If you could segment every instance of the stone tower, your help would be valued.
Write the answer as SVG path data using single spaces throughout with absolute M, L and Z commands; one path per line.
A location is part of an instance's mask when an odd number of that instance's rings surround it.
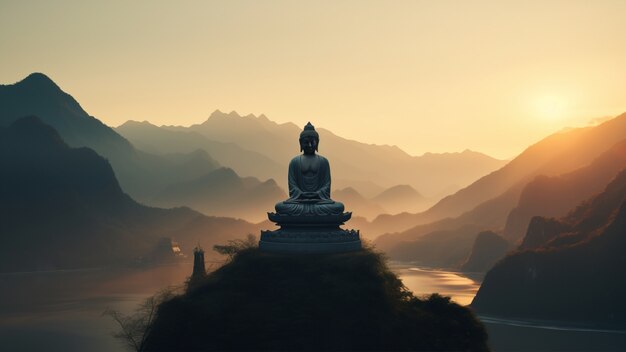
M 196 246 L 193 251 L 194 255 L 194 263 L 193 267 L 192 278 L 197 278 L 202 277 L 206 275 L 206 272 L 204 256 L 204 251 L 200 246 Z

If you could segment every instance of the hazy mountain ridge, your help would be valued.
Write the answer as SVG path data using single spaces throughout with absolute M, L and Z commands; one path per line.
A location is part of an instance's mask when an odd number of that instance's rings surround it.
M 626 275 L 626 258 L 623 254 L 626 248 L 626 170 L 620 173 L 600 194 L 585 201 L 557 222 L 561 225 L 560 229 L 552 226 L 552 235 L 535 244 L 533 249 L 520 250 L 509 255 L 489 271 L 472 305 L 480 313 L 500 316 L 551 319 L 565 319 L 573 321 L 595 322 L 622 327 L 626 325 L 626 306 L 622 298 L 626 292 L 626 286 L 620 278 Z
M 484 272 L 488 270 L 499 260 L 506 254 L 511 247 L 510 243 L 499 235 L 492 231 L 485 231 L 478 234 L 474 242 L 470 255 L 460 269 L 466 272 Z
M 538 176 L 524 187 L 517 206 L 509 214 L 503 233 L 505 237 L 511 241 L 516 241 L 524 236 L 530 220 L 533 216 L 556 217 L 564 216 L 572 207 L 595 194 L 601 192 L 604 188 L 626 165 L 626 139 L 615 145 L 596 159 L 589 165 L 566 174 L 552 177 L 544 176 Z
M 501 168 L 479 179 L 470 185 L 452 195 L 445 197 L 426 211 L 408 216 L 404 214 L 400 217 L 382 217 L 372 222 L 372 228 L 379 229 L 386 228 L 389 233 L 403 231 L 417 225 L 430 223 L 434 221 L 451 217 L 456 217 L 494 200 L 500 197 L 501 201 L 493 211 L 501 212 L 506 209 L 505 219 L 498 219 L 503 225 L 509 210 L 514 208 L 517 203 L 519 195 L 525 184 L 538 175 L 555 176 L 572 171 L 588 164 L 601 154 L 626 137 L 626 113 L 593 127 L 575 128 L 551 135 L 531 146 L 518 156 Z M 507 197 L 501 196 L 508 192 L 514 193 Z
M 414 212 L 424 208 L 433 202 L 427 199 L 410 185 L 397 185 L 389 188 L 372 198 L 372 200 L 379 204 L 384 208 L 387 209 L 389 214 L 396 214 L 402 212 Z
M 171 185 L 155 195 L 150 203 L 158 206 L 169 207 L 186 205 L 207 214 L 245 218 L 257 222 L 264 221 L 267 217 L 266 212 L 260 210 L 273 211 L 274 205 L 278 200 L 287 198 L 287 194 L 272 179 L 262 182 L 252 177 L 240 178 L 235 171 L 229 168 L 220 168 L 198 178 Z
M 19 118 L 30 115 L 38 116 L 41 120 L 53 126 L 70 146 L 90 146 L 97 150 L 106 150 L 111 154 L 124 152 L 129 154 L 132 150 L 132 146 L 127 141 L 97 119 L 87 114 L 73 97 L 63 91 L 52 80 L 42 73 L 33 73 L 24 79 L 12 85 L 0 85 L 0 125 L 7 126 Z
M 182 153 L 188 153 L 199 149 L 205 151 L 215 158 L 219 164 L 232 168 L 239 174 L 243 176 L 252 176 L 262 179 L 276 179 L 285 177 L 286 171 L 281 169 L 277 162 L 257 152 L 244 149 L 236 144 L 212 140 L 197 132 L 190 132 L 186 130 L 180 130 L 170 129 L 165 126 L 158 127 L 147 122 L 128 121 L 114 129 L 120 134 L 131 141 L 138 148 L 155 154 Z
M 387 211 L 377 203 L 371 200 L 366 198 L 353 188 L 349 187 L 334 191 L 331 195 L 334 200 L 344 203 L 346 210 L 352 213 L 365 218 L 371 219 L 382 213 Z
M 245 221 L 223 218 L 207 217 L 185 208 L 167 210 L 147 207 L 137 203 L 122 191 L 108 162 L 89 148 L 70 148 L 52 127 L 43 123 L 37 117 L 28 117 L 17 120 L 8 127 L 0 127 L 0 163 L 3 171 L 0 175 L 0 207 L 3 217 L 0 227 L 0 234 L 3 244 L 0 257 L 0 271 L 13 271 L 70 268 L 128 264 L 151 252 L 162 237 L 170 237 L 179 241 L 183 250 L 188 254 L 197 243 L 209 247 L 213 244 L 258 231 L 258 227 Z
M 158 155 L 135 149 L 128 141 L 93 117 L 89 116 L 71 96 L 65 93 L 51 80 L 43 74 L 36 73 L 13 85 L 0 86 L 0 125 L 7 125 L 23 116 L 36 113 L 41 116 L 41 120 L 58 129 L 61 137 L 70 141 L 69 146 L 80 147 L 84 146 L 92 148 L 110 162 L 123 189 L 141 202 L 157 205 L 151 202 L 159 192 L 174 189 L 176 185 L 188 184 L 218 169 L 221 164 L 202 148 L 176 150 Z M 263 160 L 262 155 L 245 151 L 236 146 L 217 144 L 219 148 L 237 156 L 245 156 L 239 161 L 247 163 L 256 158 Z M 218 212 L 224 216 L 244 217 L 231 207 L 232 212 Z M 192 205 L 206 211 L 209 207 L 197 203 L 187 204 L 176 202 L 176 205 Z M 256 191 L 257 196 L 248 203 L 256 201 L 263 196 L 262 191 Z M 239 190 L 231 190 L 237 195 L 250 189 L 243 187 Z M 261 217 L 266 209 L 258 208 Z M 282 195 L 281 191 L 276 190 L 273 195 Z M 163 202 L 158 205 L 171 205 L 173 203 Z M 229 197 L 225 196 L 223 202 L 228 201 Z M 271 204 L 281 199 L 277 197 Z M 219 189 L 219 185 L 215 185 L 215 189 Z
M 454 267 L 469 255 L 473 241 L 479 231 L 491 231 L 502 232 L 508 220 L 519 215 L 513 210 L 514 204 L 518 204 L 526 182 L 518 182 L 502 194 L 483 203 L 458 217 L 449 218 L 418 226 L 402 232 L 385 234 L 377 238 L 375 242 L 378 247 L 388 252 L 391 257 L 407 260 L 418 260 L 417 254 L 423 252 L 422 247 L 427 246 L 443 251 L 447 248 L 450 252 L 458 253 L 459 257 L 450 257 L 450 262 L 444 263 L 437 259 L 436 266 Z M 531 205 L 544 202 L 548 205 L 558 202 L 560 207 L 566 206 L 571 208 L 582 198 L 602 189 L 618 170 L 626 166 L 624 152 L 625 145 L 621 140 L 598 156 L 590 163 L 566 174 L 554 180 L 570 180 L 566 183 L 550 190 L 535 192 L 537 197 L 527 209 L 540 211 Z M 614 138 L 619 135 L 610 129 L 617 124 L 625 124 L 626 115 L 622 115 L 608 122 L 609 127 L 600 125 L 601 129 L 594 131 L 587 129 L 573 131 L 572 140 L 568 141 L 563 134 L 558 135 L 559 143 L 568 145 L 568 150 L 560 153 L 569 156 L 579 150 L 587 150 L 587 143 L 596 139 L 602 139 L 605 132 L 610 131 L 609 137 Z M 476 234 L 469 234 L 471 241 L 460 241 L 459 234 L 467 234 L 467 227 L 477 228 Z M 580 138 L 581 131 L 592 133 L 594 138 Z M 392 223 L 396 217 L 390 216 L 384 219 L 385 223 Z M 414 215 L 405 214 L 403 220 L 409 222 Z M 380 226 L 381 219 L 377 219 L 371 224 Z M 626 136 L 626 127 L 620 132 Z M 541 142 L 532 148 L 538 149 Z M 526 227 L 530 217 L 526 216 Z M 514 241 L 517 239 L 512 237 L 508 241 Z M 554 146 L 552 142 L 547 146 Z M 544 199 L 541 197 L 553 197 Z M 522 204 L 526 204 L 524 198 Z
M 60 89 L 50 78 L 40 73 L 35 73 L 12 85 L 0 85 L 0 125 L 7 126 L 22 116 L 37 115 L 42 121 L 54 127 L 68 144 L 73 147 L 89 147 L 108 159 L 115 171 L 116 175 L 125 191 L 141 200 L 145 200 L 148 196 L 169 183 L 194 178 L 213 170 L 218 166 L 212 159 L 208 158 L 200 164 L 190 164 L 150 154 L 137 150 L 125 139 L 94 117 L 87 114 L 74 98 Z
M 366 197 L 353 187 L 348 187 L 333 191 L 332 196 L 333 199 L 343 202 L 347 211 L 353 212 L 356 216 L 360 216 L 369 219 L 364 225 L 368 230 L 371 223 L 369 221 L 383 214 L 397 213 L 411 209 L 424 208 L 429 201 L 419 194 L 415 189 L 408 185 L 397 185 L 382 190 L 377 194 L 371 197 Z
M 396 257 L 395 248 L 401 249 L 406 260 L 413 260 L 411 253 L 406 250 L 412 246 L 422 247 L 421 239 L 427 235 L 433 237 L 432 233 L 438 232 L 445 235 L 438 236 L 437 240 L 442 252 L 446 247 L 454 248 L 459 255 L 453 262 L 439 265 L 450 267 L 462 263 L 469 254 L 471 249 L 471 245 L 478 232 L 503 228 L 509 211 L 508 205 L 517 201 L 519 193 L 523 185 L 519 184 L 513 187 L 506 192 L 497 197 L 487 201 L 460 216 L 452 218 L 447 218 L 429 223 L 415 226 L 406 231 L 384 234 L 376 238 L 375 243 L 377 247 L 388 252 L 392 257 Z M 385 225 L 393 222 L 401 216 L 403 221 L 409 223 L 413 218 L 414 214 L 404 214 L 377 218 L 371 225 L 377 226 L 378 231 L 383 230 Z M 476 229 L 470 240 L 461 242 L 456 241 L 459 232 L 465 234 L 468 227 Z M 464 248 L 459 251 L 459 245 Z M 469 247 L 464 245 L 470 243 Z
M 37 114 L 46 122 L 55 127 L 71 146 L 86 146 L 92 148 L 109 160 L 124 190 L 140 201 L 148 203 L 160 192 L 171 186 L 195 180 L 222 166 L 231 167 L 224 162 L 231 162 L 250 173 L 245 176 L 255 176 L 256 171 L 269 176 L 275 175 L 279 185 L 286 184 L 286 166 L 291 157 L 298 153 L 297 138 L 301 129 L 290 123 L 280 124 L 270 121 L 267 117 L 250 115 L 242 117 L 233 112 L 226 114 L 217 111 L 204 123 L 185 129 L 185 135 L 180 127 L 165 127 L 159 129 L 169 132 L 178 131 L 181 135 L 176 136 L 170 145 L 177 145 L 170 150 L 163 143 L 163 137 L 151 145 L 160 147 L 160 155 L 151 154 L 136 149 L 125 139 L 84 111 L 75 99 L 65 93 L 45 75 L 36 73 L 15 84 L 0 87 L 0 124 L 7 125 L 21 116 Z M 348 184 L 366 185 L 368 194 L 379 189 L 372 179 L 384 179 L 384 172 L 394 175 L 405 175 L 407 170 L 396 170 L 407 160 L 421 160 L 405 153 L 396 147 L 371 145 L 342 139 L 320 128 L 324 148 L 330 153 L 334 150 L 338 152 L 333 163 L 333 177 Z M 500 161 L 481 155 L 480 168 L 494 168 Z M 209 145 L 219 157 L 215 158 L 211 151 L 203 157 L 197 152 L 198 148 L 207 151 Z M 143 123 L 133 128 L 152 128 Z M 180 141 L 186 141 L 185 147 L 179 147 Z M 420 165 L 414 163 L 413 170 L 413 174 Z M 479 177 L 457 172 L 465 177 Z M 458 184 L 459 179 L 447 184 L 448 190 L 451 183 Z M 396 160 L 394 166 L 387 165 L 392 160 Z M 442 162 L 442 169 L 451 163 Z M 258 209 L 260 214 L 270 209 Z M 192 154 L 189 158 L 179 153 Z M 439 179 L 439 177 L 425 177 L 431 179 Z M 234 213 L 225 215 L 238 216 Z M 388 187 L 398 184 L 390 183 Z
M 362 189 L 361 184 L 368 181 L 386 188 L 401 184 L 409 184 L 420 191 L 438 195 L 445 190 L 469 183 L 488 172 L 496 169 L 505 163 L 480 153 L 468 151 L 460 153 L 426 154 L 420 157 L 412 156 L 395 146 L 367 144 L 339 137 L 321 126 L 316 126 L 321 139 L 319 152 L 331 161 L 333 179 L 342 180 L 338 188 L 354 187 L 359 193 L 371 195 L 371 190 Z M 281 184 L 286 181 L 286 170 L 289 160 L 299 153 L 298 138 L 302 128 L 292 123 L 277 124 L 263 115 L 257 117 L 253 115 L 241 116 L 234 111 L 227 114 L 216 109 L 205 122 L 188 127 L 174 126 L 162 126 L 161 128 L 173 131 L 196 132 L 214 141 L 237 144 L 242 148 L 260 153 L 280 164 L 280 169 L 273 173 L 281 176 L 276 180 Z

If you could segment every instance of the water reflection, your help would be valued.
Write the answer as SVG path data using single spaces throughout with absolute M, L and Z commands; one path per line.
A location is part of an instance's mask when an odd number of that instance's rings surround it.
M 149 268 L 75 270 L 6 274 L 0 274 L 0 340 L 4 346 L 16 351 L 48 350 L 71 351 L 124 351 L 123 346 L 110 335 L 118 328 L 110 318 L 102 315 L 106 308 L 111 308 L 127 314 L 132 313 L 143 300 L 168 286 L 182 286 L 190 273 L 193 265 L 189 261 Z M 453 273 L 412 267 L 401 264 L 392 264 L 391 269 L 399 275 L 407 287 L 419 296 L 436 292 L 451 296 L 459 304 L 469 304 L 478 287 L 476 282 Z
M 400 264 L 392 264 L 391 268 L 401 279 L 406 287 L 419 297 L 429 295 L 433 293 L 438 293 L 445 296 L 450 296 L 457 304 L 466 305 L 470 304 L 480 287 L 480 283 L 454 272 L 412 267 Z
M 126 313 L 132 313 L 143 300 L 165 287 L 183 284 L 188 274 L 191 263 L 179 263 L 171 265 L 149 268 L 119 269 L 100 269 L 4 274 L 0 274 L 0 340 L 4 351 L 126 351 L 122 345 L 110 335 L 118 328 L 111 318 L 102 315 L 105 309 L 110 308 Z
M 192 268 L 192 263 L 179 263 L 170 265 L 151 268 L 63 271 L 39 273 L 0 274 L 0 341 L 3 351 L 126 351 L 110 334 L 118 328 L 111 318 L 101 315 L 109 307 L 125 313 L 132 313 L 142 301 L 165 287 L 183 285 Z M 626 334 L 603 331 L 557 330 L 538 325 L 528 326 L 490 319 L 484 319 L 493 351 L 516 350 L 528 351 L 545 350 L 626 350 Z M 480 278 L 468 278 L 459 273 L 414 267 L 400 263 L 392 263 L 390 267 L 416 296 L 423 296 L 436 292 L 451 297 L 456 302 L 463 305 L 469 304 L 478 290 Z

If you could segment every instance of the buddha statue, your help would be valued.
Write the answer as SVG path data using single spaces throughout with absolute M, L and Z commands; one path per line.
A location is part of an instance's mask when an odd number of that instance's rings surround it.
M 327 159 L 316 153 L 319 145 L 319 135 L 310 121 L 301 133 L 299 139 L 301 154 L 293 158 L 289 163 L 288 174 L 289 199 L 276 204 L 275 209 L 279 215 L 305 216 L 316 215 L 321 216 L 342 214 L 345 206 L 340 202 L 333 201 L 330 196 L 331 184 L 330 167 Z
M 319 144 L 319 135 L 315 130 L 314 126 L 309 122 L 301 133 L 299 140 L 302 154 L 295 157 L 289 162 L 288 175 L 289 198 L 275 205 L 276 213 L 268 213 L 269 220 L 277 224 L 280 228 L 275 230 L 261 231 L 259 247 L 262 251 L 288 253 L 339 253 L 362 250 L 359 230 L 347 230 L 339 227 L 351 218 L 352 212 L 344 212 L 344 205 L 331 199 L 330 193 L 331 187 L 330 167 L 327 159 L 322 156 L 316 154 Z

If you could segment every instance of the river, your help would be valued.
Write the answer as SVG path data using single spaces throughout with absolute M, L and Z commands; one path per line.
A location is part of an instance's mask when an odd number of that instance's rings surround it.
M 147 297 L 168 286 L 182 287 L 191 269 L 191 263 L 179 263 L 152 268 L 118 269 L 100 269 L 4 274 L 0 275 L 0 349 L 8 351 L 81 351 L 104 352 L 127 350 L 111 334 L 118 329 L 113 320 L 102 313 L 107 309 L 114 309 L 129 314 Z M 504 320 L 491 317 L 481 317 L 489 332 L 490 344 L 494 351 L 520 350 L 529 351 L 594 351 L 626 351 L 626 334 L 621 331 L 607 331 L 599 329 L 584 329 L 553 323 Z M 425 296 L 434 292 L 449 296 L 456 302 L 463 305 L 470 303 L 479 287 L 480 278 L 469 278 L 454 272 L 415 267 L 400 263 L 391 263 L 392 270 L 398 274 L 406 286 L 418 296 Z

